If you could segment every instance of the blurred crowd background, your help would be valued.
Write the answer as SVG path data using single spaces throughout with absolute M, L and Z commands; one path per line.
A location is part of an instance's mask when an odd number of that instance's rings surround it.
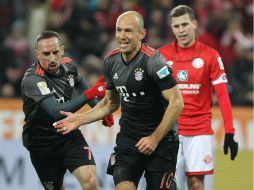
M 20 84 L 25 70 L 36 60 L 34 56 L 35 40 L 37 34 L 47 29 L 54 30 L 60 33 L 65 45 L 66 55 L 72 57 L 78 63 L 80 72 L 91 85 L 97 80 L 102 71 L 103 57 L 111 50 L 115 48 L 114 38 L 115 22 L 118 16 L 123 12 L 129 10 L 135 10 L 141 13 L 145 19 L 145 26 L 147 30 L 147 35 L 144 42 L 155 48 L 159 47 L 174 39 L 170 30 L 169 15 L 169 11 L 178 4 L 185 4 L 190 6 L 196 11 L 199 24 L 197 36 L 201 41 L 217 50 L 221 55 L 229 81 L 228 85 L 231 101 L 234 106 L 253 106 L 253 0 L 140 0 L 0 0 L 0 97 L 21 97 Z

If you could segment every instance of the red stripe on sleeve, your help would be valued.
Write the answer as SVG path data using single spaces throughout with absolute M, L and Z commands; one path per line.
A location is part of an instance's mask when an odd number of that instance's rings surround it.
M 150 57 L 156 53 L 154 50 L 154 49 L 148 47 L 144 45 L 142 45 L 141 50 L 143 53 Z

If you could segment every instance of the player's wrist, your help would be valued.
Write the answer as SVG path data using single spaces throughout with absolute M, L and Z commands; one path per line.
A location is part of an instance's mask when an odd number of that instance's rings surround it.
M 79 128 L 82 124 L 82 120 L 81 122 L 82 117 L 81 114 L 77 114 L 75 123 L 76 127 L 77 128 Z
M 153 138 L 158 144 L 160 141 L 163 137 L 161 134 L 156 131 L 155 131 L 151 134 L 151 138 Z

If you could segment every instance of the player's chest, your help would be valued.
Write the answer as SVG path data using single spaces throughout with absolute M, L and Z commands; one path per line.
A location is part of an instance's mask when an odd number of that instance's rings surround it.
M 117 89 L 120 88 L 125 88 L 129 90 L 127 91 L 133 91 L 131 92 L 142 90 L 140 89 L 148 88 L 147 73 L 146 69 L 145 64 L 140 63 L 140 64 L 133 63 L 132 65 L 132 63 L 128 65 L 122 64 L 120 64 L 114 67 L 111 72 L 111 77 L 114 84 Z
M 76 85 L 75 84 L 74 74 L 70 73 L 66 73 L 68 74 L 64 74 L 63 76 L 57 77 L 49 77 L 48 80 L 52 86 L 59 86 L 59 88 L 72 88 Z
M 48 83 L 50 86 L 50 88 L 57 98 L 58 97 L 63 97 L 61 96 L 70 97 L 72 95 L 75 84 L 76 80 L 75 82 L 74 74 L 72 73 L 67 73 L 59 77 L 48 77 L 47 79 Z
M 176 79 L 178 83 L 186 83 L 199 82 L 197 83 L 205 82 L 205 78 L 209 78 L 209 71 L 208 66 L 205 60 L 201 58 L 196 58 L 190 61 L 179 61 L 175 60 L 169 61 L 166 63 L 170 64 L 173 70 L 173 75 L 175 79 Z

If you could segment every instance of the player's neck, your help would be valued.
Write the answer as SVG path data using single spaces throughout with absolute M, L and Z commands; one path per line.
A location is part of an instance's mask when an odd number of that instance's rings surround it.
M 178 47 L 183 49 L 187 49 L 191 48 L 195 45 L 196 41 L 195 39 L 193 40 L 187 44 L 183 44 L 177 43 Z
M 186 46 L 183 46 L 179 44 L 177 44 L 177 48 L 179 52 L 193 49 L 195 47 L 196 41 L 193 41 L 192 43 Z
M 130 52 L 128 53 L 122 53 L 123 60 L 126 62 L 128 62 L 132 60 L 137 54 L 140 50 L 142 44 L 141 44 L 137 46 L 135 46 L 137 47 Z

